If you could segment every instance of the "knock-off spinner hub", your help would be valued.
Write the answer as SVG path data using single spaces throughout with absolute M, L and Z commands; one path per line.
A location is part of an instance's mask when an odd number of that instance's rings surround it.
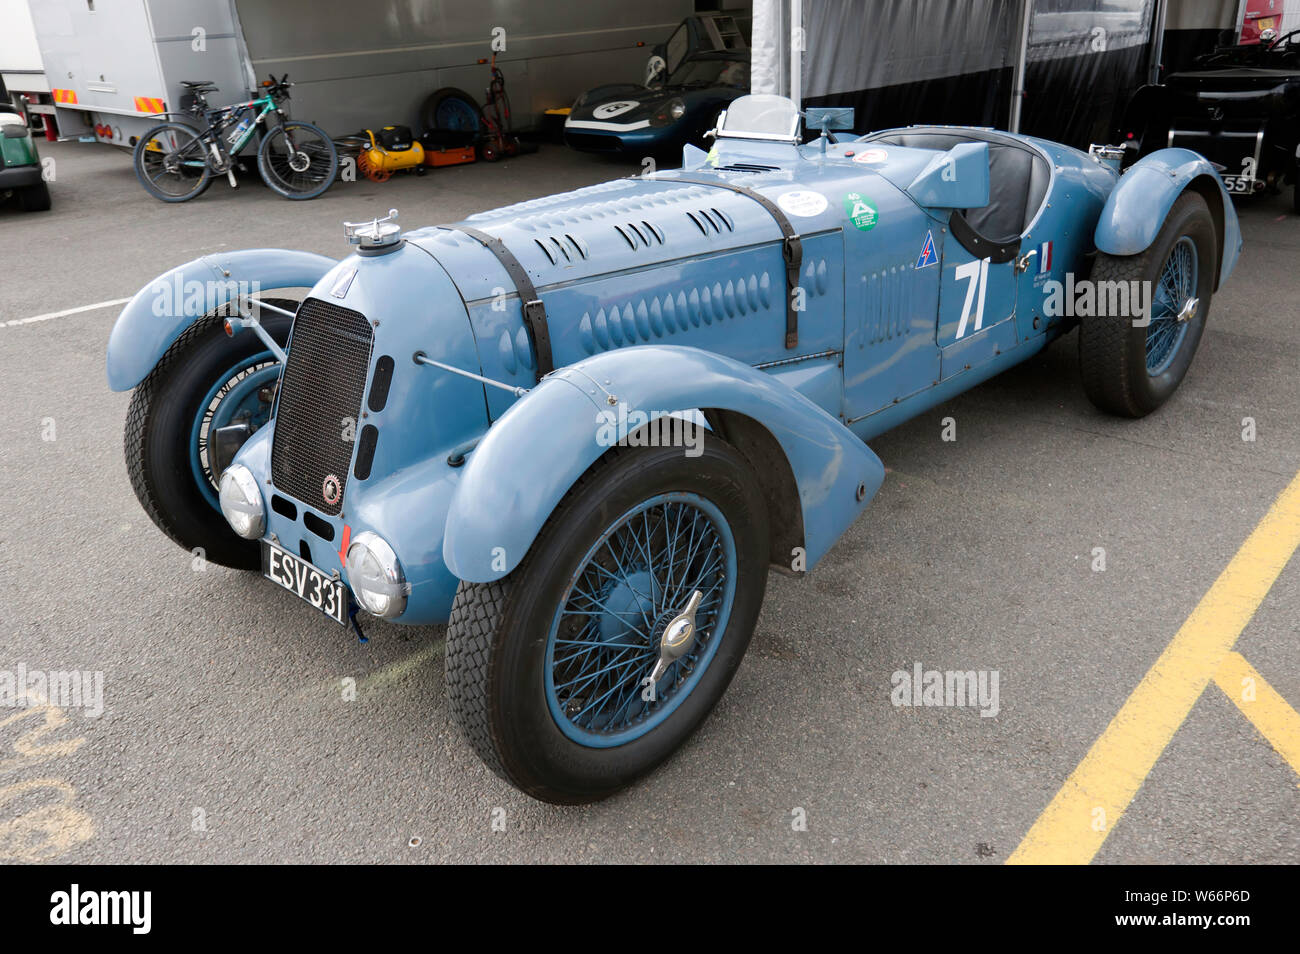
M 702 592 L 695 590 L 683 611 L 668 623 L 660 639 L 660 654 L 650 677 L 651 684 L 657 683 L 671 665 L 687 653 L 695 642 L 696 632 L 695 614 L 702 599 Z

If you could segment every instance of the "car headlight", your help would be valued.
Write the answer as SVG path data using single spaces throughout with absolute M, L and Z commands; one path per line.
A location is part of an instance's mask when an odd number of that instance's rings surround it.
M 221 477 L 219 485 L 219 502 L 222 513 L 236 534 L 246 539 L 258 539 L 265 532 L 265 509 L 256 479 L 248 468 L 235 464 L 226 468 Z
M 363 531 L 353 538 L 346 555 L 348 581 L 360 606 L 376 617 L 393 619 L 405 611 L 409 587 L 399 561 L 389 544 L 373 532 Z
M 686 106 L 682 100 L 675 98 L 662 105 L 655 113 L 650 120 L 651 126 L 660 127 L 669 125 L 681 119 L 686 114 Z

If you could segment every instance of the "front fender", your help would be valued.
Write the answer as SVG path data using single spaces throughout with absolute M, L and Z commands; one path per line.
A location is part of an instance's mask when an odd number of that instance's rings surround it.
M 579 478 L 609 447 L 600 440 L 601 412 L 613 410 L 610 400 L 646 414 L 714 409 L 742 414 L 767 429 L 785 455 L 797 492 L 807 564 L 810 570 L 860 514 L 883 481 L 884 467 L 874 453 L 837 419 L 775 377 L 715 353 L 685 347 L 645 346 L 608 351 L 557 372 L 516 403 L 493 425 L 469 459 L 450 505 L 443 545 L 444 563 L 459 578 L 473 583 L 501 579 L 519 564 L 555 507 Z
M 1153 243 L 1175 202 L 1186 189 L 1194 188 L 1206 198 L 1216 222 L 1220 247 L 1220 261 L 1216 287 L 1226 281 L 1237 261 L 1242 245 L 1240 226 L 1231 199 L 1214 167 L 1202 156 L 1185 148 L 1160 149 L 1139 161 L 1124 174 L 1106 202 L 1096 228 L 1095 243 L 1098 250 L 1112 256 L 1131 256 L 1141 254 Z
M 111 390 L 127 391 L 143 381 L 182 332 L 197 319 L 238 296 L 280 288 L 314 286 L 337 262 L 319 254 L 283 249 L 251 249 L 216 255 L 204 256 L 171 269 L 137 292 L 120 314 L 111 333 L 107 353 L 107 377 Z

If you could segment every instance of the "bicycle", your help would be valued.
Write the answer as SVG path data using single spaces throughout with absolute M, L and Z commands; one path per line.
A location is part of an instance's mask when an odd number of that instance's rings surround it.
M 334 181 L 338 167 L 337 151 L 331 138 L 313 124 L 289 119 L 282 104 L 290 98 L 287 74 L 277 80 L 273 75 L 262 83 L 263 95 L 251 101 L 210 109 L 206 96 L 218 88 L 207 81 L 184 81 L 188 106 L 184 112 L 162 114 L 186 118 L 166 120 L 145 132 L 134 147 L 133 162 L 136 174 L 146 192 L 165 202 L 183 202 L 197 197 L 207 190 L 214 176 L 226 174 L 233 189 L 237 187 L 234 171 L 239 155 L 255 134 L 259 134 L 273 113 L 276 121 L 262 137 L 256 153 L 260 176 L 272 190 L 289 199 L 312 199 L 324 193 Z

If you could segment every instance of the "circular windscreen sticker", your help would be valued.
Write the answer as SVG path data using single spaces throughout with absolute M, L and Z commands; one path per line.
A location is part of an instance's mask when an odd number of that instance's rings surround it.
M 858 163 L 871 164 L 880 164 L 888 161 L 888 154 L 887 150 L 878 148 L 873 148 L 861 152 L 854 155 L 853 160 Z
M 857 229 L 865 231 L 871 230 L 878 224 L 879 216 L 877 206 L 870 198 L 858 193 L 850 193 L 845 196 L 844 201 L 845 214 Z
M 612 118 L 621 115 L 634 109 L 640 105 L 638 101 L 628 101 L 624 100 L 603 104 L 595 108 L 592 114 L 594 118 L 603 120 Z
M 818 215 L 825 211 L 829 205 L 827 199 L 819 193 L 811 191 L 793 191 L 782 194 L 778 199 L 778 205 L 788 214 L 801 217 L 810 217 Z

